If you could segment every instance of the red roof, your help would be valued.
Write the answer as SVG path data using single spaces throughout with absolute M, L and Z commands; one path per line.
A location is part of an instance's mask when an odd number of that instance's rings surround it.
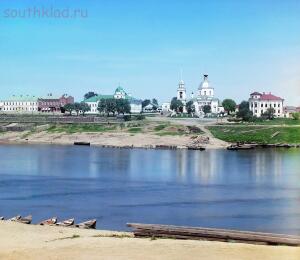
M 267 94 L 263 93 L 260 98 L 260 100 L 279 100 L 277 101 L 283 100 L 283 99 L 272 94 L 271 93 Z

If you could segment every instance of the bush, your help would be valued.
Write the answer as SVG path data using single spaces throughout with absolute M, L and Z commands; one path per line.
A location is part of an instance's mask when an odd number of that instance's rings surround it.
M 134 118 L 137 120 L 144 120 L 145 118 L 145 116 L 143 115 L 138 115 Z
M 123 121 L 131 121 L 131 115 L 124 115 L 123 119 L 125 120 Z
M 294 120 L 299 120 L 300 116 L 300 112 L 294 112 L 296 113 L 292 113 L 292 116 Z

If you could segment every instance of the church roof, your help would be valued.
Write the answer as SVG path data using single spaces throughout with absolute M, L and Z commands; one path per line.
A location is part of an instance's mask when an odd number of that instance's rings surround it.
M 210 82 L 208 80 L 208 75 L 205 74 L 204 77 L 203 81 L 201 82 L 198 89 L 200 90 L 203 89 L 212 89 L 211 85 L 210 87 Z

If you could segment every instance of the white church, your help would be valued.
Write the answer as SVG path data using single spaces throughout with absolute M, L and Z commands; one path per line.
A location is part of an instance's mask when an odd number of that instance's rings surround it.
M 214 88 L 213 88 L 208 80 L 208 75 L 205 74 L 203 80 L 199 86 L 197 92 L 197 93 L 194 97 L 194 93 L 191 94 L 191 98 L 187 99 L 185 84 L 183 80 L 181 79 L 178 85 L 177 94 L 177 99 L 181 101 L 184 105 L 183 110 L 184 113 L 186 113 L 186 103 L 190 101 L 192 101 L 195 107 L 195 111 L 196 115 L 200 116 L 204 116 L 203 107 L 208 104 L 211 108 L 211 113 L 213 114 L 217 114 L 224 113 L 224 109 L 220 104 L 220 103 L 219 99 L 215 98 L 214 95 Z

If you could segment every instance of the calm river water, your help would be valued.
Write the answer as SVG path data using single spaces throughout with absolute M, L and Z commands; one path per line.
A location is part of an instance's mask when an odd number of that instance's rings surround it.
M 32 214 L 34 222 L 53 216 L 64 218 L 75 217 L 77 221 L 98 218 L 98 229 L 126 230 L 126 222 L 134 222 L 168 224 L 226 228 L 296 234 L 300 235 L 300 150 L 264 150 L 242 151 L 209 150 L 204 152 L 179 150 L 168 150 L 118 149 L 87 147 L 35 145 L 37 146 L 0 145 L 0 215 L 8 216 Z

